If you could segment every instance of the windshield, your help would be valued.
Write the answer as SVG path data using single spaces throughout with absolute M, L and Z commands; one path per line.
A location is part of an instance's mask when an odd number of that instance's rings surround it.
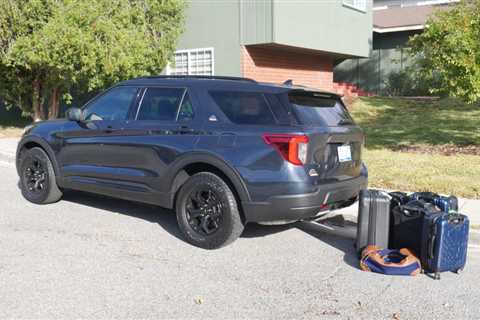
M 294 111 L 301 123 L 306 125 L 321 126 L 338 126 L 355 124 L 341 100 L 330 95 L 312 92 L 300 91 L 293 91 L 288 94 L 289 101 L 292 106 Z

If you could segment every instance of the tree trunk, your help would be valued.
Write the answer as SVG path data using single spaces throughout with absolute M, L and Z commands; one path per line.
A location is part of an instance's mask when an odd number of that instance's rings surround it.
M 41 95 L 41 89 L 40 82 L 38 78 L 35 78 L 32 84 L 32 103 L 33 115 L 33 119 L 35 122 L 45 120 L 45 115 L 43 109 L 43 105 Z
M 57 118 L 59 114 L 59 106 L 60 102 L 59 95 L 60 97 L 60 92 L 58 87 L 54 87 L 52 91 L 49 103 L 48 110 L 48 118 L 49 120 Z

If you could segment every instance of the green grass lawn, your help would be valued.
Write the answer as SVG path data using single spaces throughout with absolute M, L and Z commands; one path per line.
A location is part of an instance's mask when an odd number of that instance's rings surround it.
M 467 105 L 452 99 L 446 99 L 438 101 L 421 102 L 394 98 L 361 98 L 354 103 L 351 109 L 352 114 L 357 122 L 365 131 L 367 137 L 364 158 L 370 172 L 370 186 L 389 189 L 413 191 L 430 190 L 441 193 L 455 194 L 459 196 L 470 198 L 480 198 L 480 156 L 463 154 L 442 155 L 440 151 L 445 145 L 454 146 L 480 146 L 480 105 Z M 417 146 L 421 149 L 428 148 L 428 153 L 418 153 L 402 152 L 398 150 L 406 146 Z

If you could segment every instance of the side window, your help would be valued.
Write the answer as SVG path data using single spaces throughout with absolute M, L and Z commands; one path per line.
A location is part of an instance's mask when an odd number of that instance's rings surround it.
M 265 95 L 271 107 L 271 109 L 280 124 L 291 124 L 295 123 L 295 119 L 291 116 L 285 105 L 281 102 L 278 96 L 274 94 L 267 94 Z
M 137 120 L 150 120 L 171 121 L 175 121 L 180 102 L 184 93 L 185 89 L 177 88 L 147 88 L 138 111 Z
M 271 110 L 267 103 L 263 94 L 254 92 L 226 91 L 213 91 L 209 93 L 213 99 L 230 121 L 237 124 L 269 125 L 277 123 L 276 122 Z
M 120 86 L 111 89 L 106 93 L 94 100 L 83 109 L 85 119 L 94 121 L 105 120 L 124 120 L 127 118 L 130 107 L 138 91 L 138 88 L 132 87 L 124 87 Z
M 183 122 L 192 120 L 194 117 L 194 112 L 193 108 L 188 92 L 187 92 L 184 97 L 179 112 L 178 117 L 178 121 L 179 121 Z

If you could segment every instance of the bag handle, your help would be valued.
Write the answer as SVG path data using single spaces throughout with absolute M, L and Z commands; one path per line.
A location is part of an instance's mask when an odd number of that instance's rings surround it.
M 432 224 L 430 230 L 431 231 L 430 234 L 428 245 L 428 258 L 429 260 L 434 258 L 434 250 L 437 233 L 436 222 L 437 224 L 438 217 L 433 219 Z

